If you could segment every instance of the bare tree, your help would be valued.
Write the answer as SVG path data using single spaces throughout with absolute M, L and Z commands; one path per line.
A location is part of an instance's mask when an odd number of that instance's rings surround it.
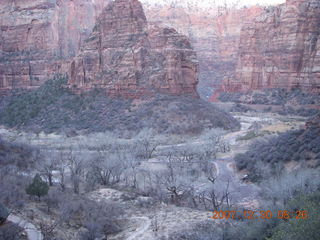
M 192 183 L 191 176 L 185 172 L 184 164 L 182 164 L 176 161 L 172 158 L 172 154 L 168 156 L 167 165 L 167 169 L 164 171 L 155 174 L 156 178 L 156 181 L 160 183 L 162 187 L 163 188 L 168 192 L 170 201 L 175 204 L 180 204 L 182 200 L 186 198 L 193 190 L 191 183 Z
M 219 151 L 223 153 L 229 152 L 231 149 L 231 147 L 229 143 L 225 141 L 221 140 L 219 143 Z
M 217 172 L 215 166 L 212 164 L 211 164 L 206 173 L 206 176 L 209 181 L 214 185 L 217 178 Z
M 40 150 L 36 150 L 35 154 L 36 164 L 36 169 L 39 171 L 41 175 L 45 177 L 49 185 L 49 186 L 53 186 L 53 173 L 56 168 L 57 163 L 55 158 L 52 155 L 48 154 L 47 153 L 45 158 L 43 154 L 41 154 Z
M 136 142 L 135 146 L 137 153 L 137 157 L 140 157 L 145 159 L 150 158 L 152 158 L 155 152 L 161 141 L 161 137 L 156 136 L 156 133 L 151 129 L 143 129 L 135 138 L 135 142 Z
M 98 155 L 91 164 L 90 170 L 92 175 L 101 185 L 108 186 L 118 183 L 121 179 L 121 177 L 124 171 L 124 165 L 126 158 L 125 154 L 120 151 L 113 152 L 101 150 L 99 152 L 98 150 Z
M 207 178 L 211 184 L 210 190 L 206 190 L 199 193 L 198 196 L 199 203 L 202 203 L 205 209 L 208 209 L 210 205 L 210 209 L 214 209 L 216 211 L 220 209 L 222 205 L 223 206 L 231 207 L 231 201 L 229 188 L 230 184 L 230 183 L 229 179 L 225 187 L 221 189 L 221 184 L 217 184 L 218 176 L 215 168 L 213 164 L 211 166 L 206 173 Z M 219 185 L 220 189 L 217 189 L 217 185 Z
M 208 195 L 207 200 L 209 200 L 212 206 L 215 211 L 218 211 L 223 204 L 225 203 L 227 207 L 230 207 L 230 197 L 229 186 L 230 182 L 228 179 L 227 185 L 224 191 L 223 192 L 219 194 L 216 190 L 215 187 L 212 187 L 210 191 L 208 192 L 207 197 Z
M 70 148 L 67 157 L 68 165 L 70 173 L 71 181 L 72 186 L 74 193 L 79 194 L 80 190 L 80 183 L 82 179 L 84 173 L 84 169 L 85 165 L 84 161 L 78 157 L 76 157 L 74 153 L 72 148 Z
M 220 129 L 209 129 L 211 130 L 206 130 L 204 134 L 201 136 L 202 140 L 206 142 L 205 147 L 205 149 L 204 149 L 207 156 L 211 158 L 215 158 L 217 153 L 220 152 L 225 152 L 230 151 L 230 145 L 225 141 L 224 141 L 222 137 L 224 133 L 224 131 Z
M 60 150 L 58 159 L 56 162 L 56 168 L 58 172 L 58 176 L 57 176 L 62 193 L 63 192 L 65 191 L 66 185 L 66 172 L 69 166 L 70 162 L 70 161 L 67 160 L 72 157 L 68 155 L 72 154 L 70 152 L 67 154 L 64 153 L 63 150 Z
M 138 173 L 138 166 L 140 165 L 140 161 L 133 156 L 132 155 L 128 155 L 125 163 L 127 171 L 126 172 L 126 181 L 128 185 L 128 181 L 130 182 L 132 187 L 135 188 L 139 187 L 138 186 L 138 180 L 137 182 Z
M 277 177 L 271 178 L 261 183 L 263 190 L 263 195 L 268 199 L 272 201 L 274 205 L 280 205 L 281 207 L 285 207 L 291 199 L 300 194 L 302 195 L 306 195 L 316 191 L 320 186 L 320 175 L 318 170 L 310 169 L 302 169 L 289 173 L 284 171 L 281 176 Z

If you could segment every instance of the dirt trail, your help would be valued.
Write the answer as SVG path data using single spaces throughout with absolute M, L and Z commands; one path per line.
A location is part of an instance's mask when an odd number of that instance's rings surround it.
M 139 220 L 143 220 L 145 222 L 141 223 L 140 222 L 140 227 L 133 233 L 131 233 L 133 234 L 126 239 L 128 240 L 136 240 L 140 239 L 137 237 L 141 237 L 141 235 L 142 235 L 148 230 L 151 225 L 151 220 L 147 217 L 135 217 L 131 219 Z

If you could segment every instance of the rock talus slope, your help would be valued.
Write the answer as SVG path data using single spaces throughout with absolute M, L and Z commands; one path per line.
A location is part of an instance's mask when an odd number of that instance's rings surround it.
M 178 95 L 189 94 L 197 97 L 196 86 L 198 82 L 198 63 L 196 54 L 187 38 L 171 28 L 167 28 L 149 27 L 141 3 L 136 0 L 116 0 L 108 5 L 101 14 L 91 35 L 84 43 L 79 54 L 70 64 L 69 79 L 69 84 L 70 88 L 77 92 L 84 92 L 95 88 L 104 89 L 108 96 L 131 98 L 138 98 L 142 96 L 151 95 L 155 93 L 161 93 Z

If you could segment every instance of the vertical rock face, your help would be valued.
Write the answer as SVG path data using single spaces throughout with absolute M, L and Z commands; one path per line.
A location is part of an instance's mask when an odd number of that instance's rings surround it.
M 254 7 L 241 9 L 218 9 L 214 8 L 210 9 L 200 9 L 195 6 L 191 8 L 185 8 L 177 6 L 148 6 L 146 10 L 146 15 L 150 24 L 172 27 L 188 37 L 197 53 L 200 65 L 199 84 L 198 89 L 201 96 L 205 98 L 211 95 L 213 89 L 222 83 L 223 79 L 234 75 L 237 62 L 238 50 L 240 39 L 241 28 L 245 22 L 250 22 L 262 12 L 262 8 L 258 7 Z
M 245 24 L 251 24 L 254 18 L 256 18 L 262 12 L 262 8 L 258 7 L 253 7 L 236 10 L 231 10 L 215 18 L 213 22 L 214 24 L 216 40 L 215 45 L 213 45 L 211 62 L 214 64 L 207 63 L 208 67 L 205 69 L 210 69 L 210 71 L 214 77 L 211 81 L 214 88 L 219 87 L 224 79 L 230 78 L 234 76 L 236 70 L 237 62 L 239 55 L 238 49 L 239 49 L 241 30 Z
M 24 88 L 37 87 L 56 73 L 62 71 L 63 62 L 76 55 L 83 40 L 88 37 L 92 30 L 97 16 L 110 0 L 72 0 L 0 0 L 0 90 L 8 90 L 16 88 Z
M 80 54 L 70 63 L 69 78 L 69 84 L 71 88 L 78 92 L 86 91 L 95 88 L 104 89 L 108 95 L 135 98 L 158 92 L 178 95 L 187 94 L 197 96 L 196 87 L 197 83 L 198 65 L 196 55 L 191 46 L 187 38 L 177 33 L 174 29 L 166 28 L 148 28 L 147 21 L 141 3 L 136 0 L 115 0 L 104 9 L 98 19 L 93 32 L 83 45 Z
M 286 4 L 267 9 L 263 14 L 256 19 L 254 25 L 250 24 L 244 27 L 242 31 L 239 52 L 239 58 L 237 66 L 235 78 L 226 80 L 224 86 L 224 91 L 243 91 L 255 89 L 272 88 L 288 88 L 299 87 L 307 90 L 320 91 L 320 4 L 319 0 L 287 0 Z

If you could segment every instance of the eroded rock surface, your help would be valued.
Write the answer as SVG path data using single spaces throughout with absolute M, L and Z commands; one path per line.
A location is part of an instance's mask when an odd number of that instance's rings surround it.
M 64 62 L 77 54 L 83 40 L 87 38 L 91 32 L 94 26 L 96 18 L 107 4 L 110 0 L 97 0 L 93 1 L 83 0 L 0 0 L 0 90 L 8 90 L 18 88 L 33 88 L 41 85 L 55 74 L 63 71 Z
M 199 62 L 199 78 L 198 91 L 202 98 L 207 98 L 212 95 L 212 90 L 221 85 L 224 78 L 229 78 L 234 76 L 237 62 L 241 28 L 245 23 L 250 22 L 262 12 L 262 7 L 254 7 L 239 9 L 220 9 L 216 8 L 202 9 L 195 6 L 186 8 L 176 5 L 164 5 L 162 6 L 146 6 L 145 12 L 150 24 L 159 25 L 175 28 L 178 32 L 187 36 L 192 44 L 197 54 Z
M 74 59 L 70 65 L 69 78 L 69 86 L 77 92 L 83 92 L 91 90 L 95 88 L 104 89 L 109 96 L 131 98 L 136 98 L 161 93 L 178 95 L 189 94 L 197 97 L 196 86 L 198 82 L 198 63 L 196 54 L 187 38 L 171 28 L 167 28 L 149 27 L 141 4 L 138 0 L 116 0 L 108 5 L 102 12 L 91 35 L 82 46 L 80 54 Z
M 289 0 L 284 4 L 269 8 L 251 24 L 246 25 L 242 30 L 240 43 L 239 56 L 235 77 L 226 80 L 221 91 L 230 91 L 232 92 L 254 90 L 268 88 L 293 88 L 298 87 L 307 90 L 319 92 L 320 88 L 320 43 L 319 39 L 320 29 L 320 4 L 319 0 Z

